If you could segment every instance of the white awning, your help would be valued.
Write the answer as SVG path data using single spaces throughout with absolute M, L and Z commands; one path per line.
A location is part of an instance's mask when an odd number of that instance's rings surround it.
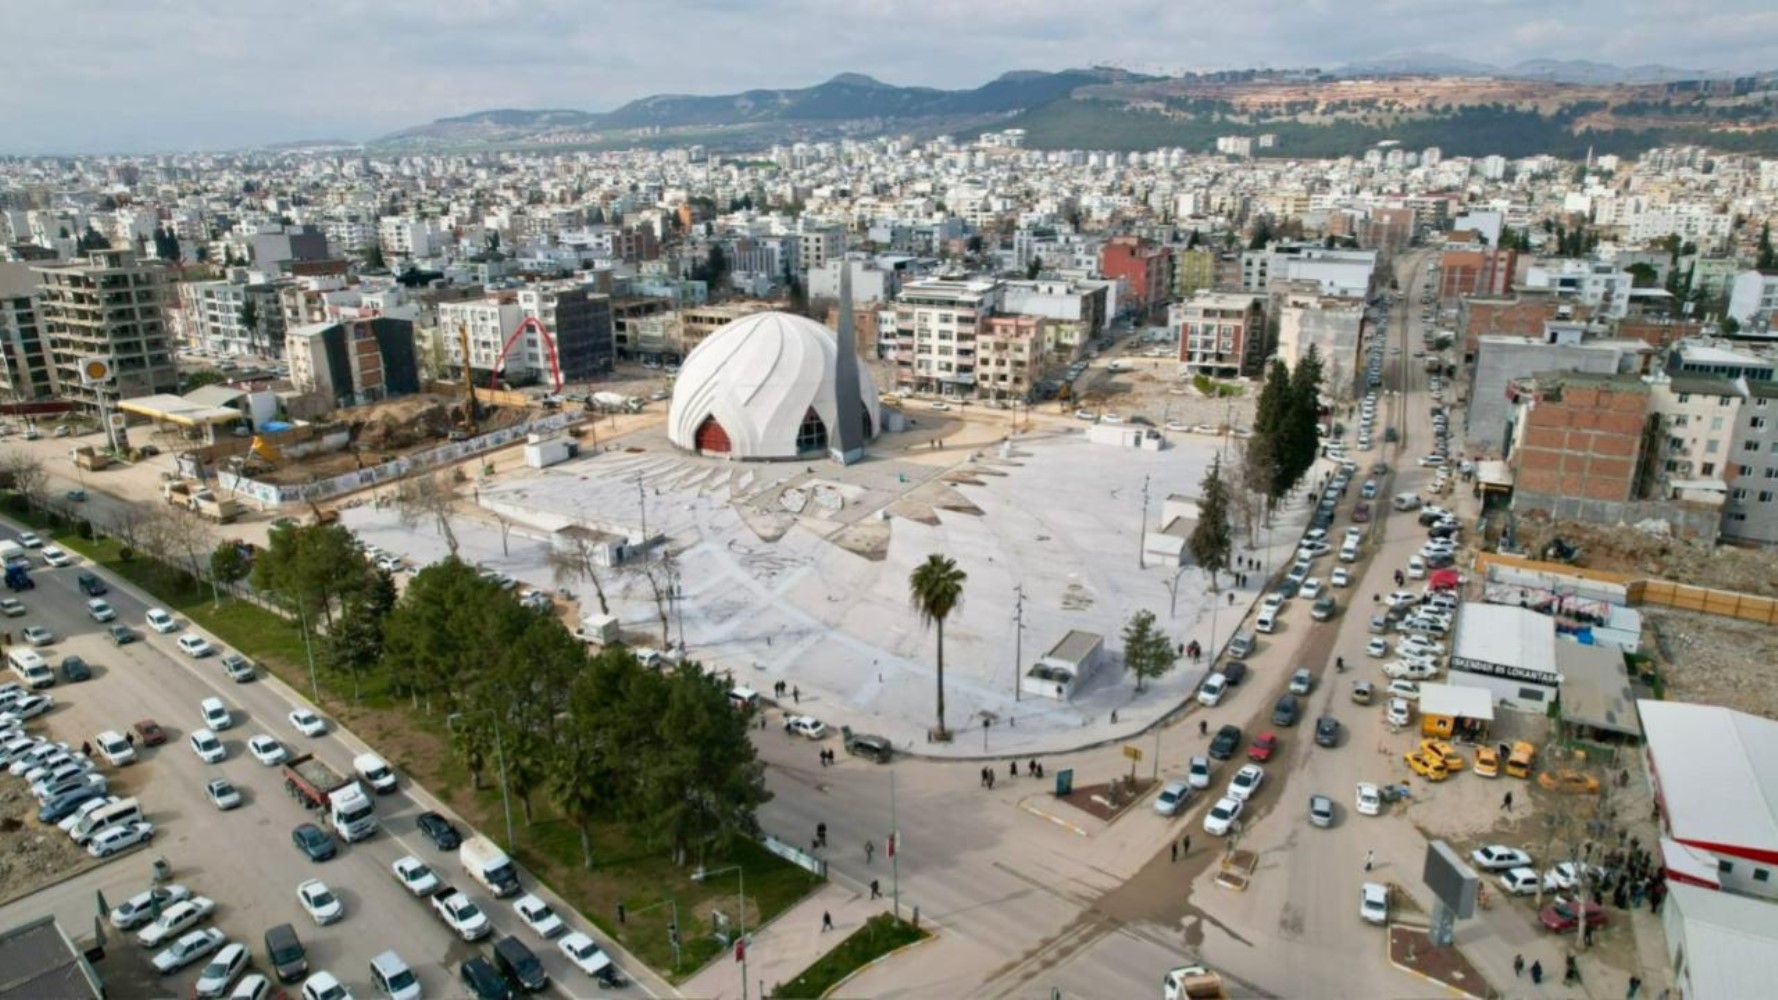
M 1420 710 L 1422 714 L 1487 721 L 1492 721 L 1494 716 L 1491 692 L 1487 688 L 1423 682 L 1420 686 Z

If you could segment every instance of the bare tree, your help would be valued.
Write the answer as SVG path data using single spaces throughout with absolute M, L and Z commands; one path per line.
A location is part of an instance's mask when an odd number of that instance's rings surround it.
M 218 539 L 212 523 L 194 512 L 178 509 L 169 505 L 162 508 L 154 517 L 158 539 L 156 553 L 170 563 L 191 574 L 194 580 L 201 580 L 205 575 L 210 554 L 215 549 Z
M 408 477 L 400 482 L 395 493 L 396 510 L 401 525 L 411 530 L 430 522 L 445 540 L 450 554 L 454 557 L 460 547 L 450 522 L 456 513 L 455 504 L 458 498 L 455 485 L 443 472 L 433 471 Z
M 41 459 L 27 452 L 15 449 L 0 456 L 0 476 L 10 480 L 10 485 L 26 502 L 30 508 L 39 508 L 43 505 L 48 479 L 48 473 Z
M 671 648 L 669 613 L 669 602 L 673 599 L 677 576 L 675 562 L 670 548 L 663 544 L 658 558 L 645 558 L 636 569 L 649 585 L 662 631 L 662 648 Z
M 601 614 L 610 615 L 609 604 L 598 572 L 599 567 L 595 558 L 596 539 L 588 529 L 574 526 L 558 531 L 558 540 L 548 553 L 548 561 L 558 585 L 577 579 L 584 579 L 593 587 Z

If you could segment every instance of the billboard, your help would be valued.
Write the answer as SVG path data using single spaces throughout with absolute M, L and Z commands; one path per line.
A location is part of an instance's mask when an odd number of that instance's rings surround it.
M 1429 843 L 1424 868 L 1423 879 L 1436 898 L 1460 919 L 1469 919 L 1475 915 L 1480 883 L 1478 877 L 1458 853 L 1442 840 Z

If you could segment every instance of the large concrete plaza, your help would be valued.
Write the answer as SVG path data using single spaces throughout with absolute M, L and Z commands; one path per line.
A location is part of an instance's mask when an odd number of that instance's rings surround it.
M 652 582 L 636 567 L 606 570 L 600 581 L 628 639 L 658 646 L 683 641 L 691 656 L 761 691 L 782 680 L 798 692 L 803 710 L 828 722 L 881 733 L 912 753 L 1016 754 L 1091 743 L 1142 729 L 1177 706 L 1203 675 L 1188 662 L 1138 692 L 1121 665 L 1121 629 L 1135 610 L 1151 609 L 1174 641 L 1212 643 L 1212 604 L 1220 606 L 1219 644 L 1253 594 L 1213 600 L 1203 571 L 1139 563 L 1143 520 L 1158 531 L 1162 502 L 1169 494 L 1194 495 L 1219 446 L 1214 439 L 1171 434 L 1173 446 L 1154 452 L 1089 443 L 1082 432 L 1053 425 L 969 447 L 970 425 L 950 420 L 949 449 L 904 435 L 850 468 L 827 462 L 746 464 L 689 456 L 648 431 L 548 470 L 500 477 L 475 493 L 483 510 L 499 512 L 511 529 L 504 548 L 495 521 L 466 519 L 454 528 L 464 557 L 545 588 L 559 587 L 545 561 L 551 531 L 576 523 L 630 536 L 664 534 L 683 597 L 670 607 L 665 638 Z M 926 741 L 935 720 L 934 637 L 910 606 L 908 577 L 932 552 L 953 556 L 968 575 L 963 602 L 946 625 L 946 723 L 963 735 L 950 747 Z M 1107 663 L 1068 700 L 1015 693 L 1015 664 L 1031 665 L 1072 628 L 1104 636 Z M 346 521 L 368 541 L 427 563 L 443 554 L 443 540 L 429 529 L 404 530 L 390 508 L 345 511 Z M 1281 521 L 1270 535 L 1281 550 L 1297 533 Z M 574 582 L 583 611 L 597 611 L 589 586 Z

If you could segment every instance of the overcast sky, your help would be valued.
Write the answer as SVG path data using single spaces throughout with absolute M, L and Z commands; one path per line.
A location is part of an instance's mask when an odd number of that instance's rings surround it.
M 891 83 L 965 89 L 1012 69 L 1056 70 L 1105 62 L 1147 71 L 1335 65 L 1413 50 L 1502 64 L 1540 57 L 1747 71 L 1778 68 L 1778 3 L 1763 0 L 1244 0 L 586 0 L 0 0 L 0 153 L 213 149 L 309 138 L 366 139 L 442 117 L 497 107 L 563 107 L 600 112 L 652 93 L 727 93 L 753 87 L 806 87 L 848 70 Z

